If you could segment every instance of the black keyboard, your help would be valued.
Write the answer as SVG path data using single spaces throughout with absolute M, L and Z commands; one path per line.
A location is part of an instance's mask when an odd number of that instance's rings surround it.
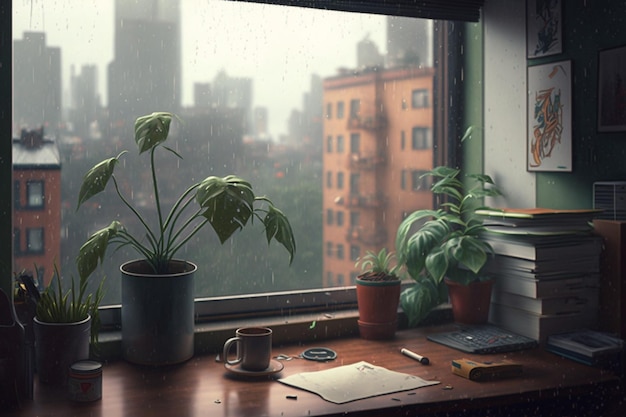
M 527 349 L 536 347 L 538 344 L 536 340 L 510 332 L 492 325 L 482 325 L 478 326 L 469 326 L 463 327 L 458 330 L 447 332 L 428 335 L 427 339 L 434 342 L 469 353 L 475 353 L 480 354 L 504 352 Z

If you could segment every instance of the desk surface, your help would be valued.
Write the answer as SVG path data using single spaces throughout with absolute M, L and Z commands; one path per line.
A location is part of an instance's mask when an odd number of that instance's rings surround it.
M 149 368 L 132 365 L 122 361 L 105 364 L 103 372 L 103 397 L 100 401 L 82 404 L 67 401 L 59 388 L 35 385 L 35 399 L 16 415 L 23 416 L 104 416 L 108 417 L 123 416 L 213 416 L 309 416 L 332 415 L 412 415 L 442 412 L 452 412 L 505 405 L 509 407 L 534 401 L 552 401 L 557 398 L 577 398 L 591 395 L 602 404 L 618 385 L 618 379 L 610 373 L 561 358 L 540 348 L 504 354 L 474 355 L 447 348 L 426 340 L 427 332 L 449 329 L 439 328 L 400 330 L 393 341 L 368 341 L 357 338 L 327 340 L 313 346 L 325 346 L 333 349 L 339 354 L 336 360 L 324 363 L 295 359 L 284 362 L 284 370 L 277 376 L 286 376 L 307 371 L 322 370 L 363 360 L 393 370 L 416 375 L 427 380 L 439 380 L 441 384 L 410 391 L 380 396 L 342 404 L 330 403 L 311 393 L 285 385 L 268 378 L 242 380 L 231 376 L 221 363 L 216 363 L 214 355 L 198 356 L 181 365 L 164 368 Z M 450 368 L 451 360 L 464 357 L 481 361 L 508 359 L 519 361 L 524 365 L 524 375 L 512 379 L 488 382 L 474 382 L 452 374 Z M 432 364 L 425 366 L 399 353 L 402 347 L 427 355 Z M 288 345 L 274 348 L 274 354 L 298 355 L 309 346 Z M 297 399 L 286 398 L 295 395 Z

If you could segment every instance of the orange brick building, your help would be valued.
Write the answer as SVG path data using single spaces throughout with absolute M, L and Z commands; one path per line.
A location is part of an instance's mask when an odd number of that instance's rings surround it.
M 13 270 L 16 274 L 26 270 L 32 273 L 35 278 L 40 277 L 39 285 L 47 285 L 53 276 L 55 262 L 60 266 L 61 188 L 61 166 L 58 148 L 53 140 L 44 137 L 42 129 L 31 131 L 22 131 L 20 139 L 14 139 L 12 147 L 13 163 L 14 202 L 13 219 L 14 253 Z
M 420 175 L 433 167 L 433 116 L 432 99 L 434 70 L 430 68 L 407 67 L 391 69 L 370 68 L 360 72 L 345 71 L 339 75 L 325 79 L 323 86 L 324 119 L 323 180 L 323 208 L 324 212 L 323 239 L 324 286 L 352 285 L 359 271 L 354 267 L 356 259 L 370 250 L 377 251 L 384 247 L 395 251 L 395 235 L 398 225 L 407 214 L 417 209 L 432 207 L 432 197 L 427 179 L 419 179 Z

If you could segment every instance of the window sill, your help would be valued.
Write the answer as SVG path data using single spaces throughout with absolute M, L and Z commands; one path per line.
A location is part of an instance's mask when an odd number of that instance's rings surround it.
M 273 343 L 277 345 L 307 343 L 318 340 L 336 339 L 358 335 L 358 309 L 347 309 L 326 313 L 315 312 L 311 313 L 302 313 L 286 316 L 274 316 L 234 319 L 202 323 L 197 323 L 195 327 L 195 354 L 206 354 L 220 352 L 224 343 L 228 338 L 233 337 L 236 329 L 246 326 L 261 326 L 273 328 Z M 121 330 L 116 330 L 100 331 L 99 346 L 100 350 L 98 358 L 102 360 L 114 360 L 122 358 L 121 339 Z M 452 321 L 452 314 L 449 304 L 442 304 L 434 309 L 419 326 L 427 326 L 440 324 Z M 399 330 L 408 327 L 405 315 L 399 311 Z

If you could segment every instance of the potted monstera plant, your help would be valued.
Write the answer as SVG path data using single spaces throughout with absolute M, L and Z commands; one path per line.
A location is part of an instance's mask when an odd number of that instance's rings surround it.
M 389 339 L 394 337 L 398 323 L 397 314 L 401 285 L 401 281 L 397 274 L 399 265 L 394 265 L 396 255 L 392 252 L 387 252 L 387 248 L 382 248 L 379 252 L 367 251 L 366 255 L 358 259 L 355 266 L 362 269 L 356 280 L 357 303 L 359 312 L 358 326 L 361 337 L 365 339 Z
M 481 207 L 484 197 L 502 195 L 489 175 L 469 173 L 466 177 L 467 188 L 461 177 L 461 170 L 440 165 L 422 176 L 433 176 L 432 192 L 440 199 L 440 208 L 433 210 L 417 210 L 406 217 L 398 228 L 396 238 L 396 249 L 399 262 L 405 265 L 408 273 L 416 283 L 401 294 L 401 305 L 409 320 L 409 325 L 415 325 L 425 317 L 431 309 L 446 300 L 446 290 L 451 302 L 455 321 L 462 323 L 485 323 L 488 318 L 492 281 L 483 269 L 492 250 L 490 245 L 480 237 L 485 228 L 474 212 Z
M 106 227 L 95 232 L 80 249 L 77 261 L 80 277 L 88 276 L 101 263 L 110 244 L 133 247 L 140 258 L 121 264 L 122 288 L 122 354 L 128 361 L 141 364 L 157 365 L 183 362 L 193 356 L 194 316 L 194 274 L 197 268 L 194 262 L 175 257 L 188 241 L 209 225 L 217 235 L 222 244 L 237 231 L 257 220 L 264 225 L 266 242 L 276 241 L 287 249 L 290 264 L 297 248 L 291 226 L 286 216 L 267 197 L 255 195 L 250 183 L 234 175 L 223 177 L 210 176 L 184 190 L 167 212 L 161 200 L 155 156 L 157 152 L 169 152 L 173 157 L 182 158 L 177 152 L 165 145 L 172 120 L 177 117 L 173 113 L 159 112 L 137 118 L 135 125 L 135 140 L 139 153 L 149 155 L 151 183 L 157 219 L 151 223 L 130 198 L 123 193 L 114 173 L 125 152 L 100 162 L 85 174 L 78 198 L 78 207 L 95 195 L 105 190 L 108 183 L 112 182 L 116 194 L 141 225 L 138 231 L 130 231 L 119 220 L 114 220 Z

